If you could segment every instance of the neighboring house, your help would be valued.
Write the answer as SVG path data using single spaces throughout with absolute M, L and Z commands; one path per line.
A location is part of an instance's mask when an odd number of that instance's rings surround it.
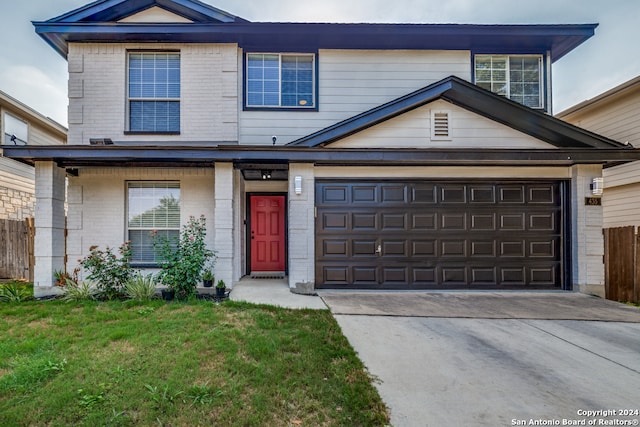
M 293 292 L 330 288 L 443 289 L 558 289 L 603 292 L 602 207 L 585 202 L 593 178 L 600 177 L 603 164 L 639 158 L 638 151 L 551 117 L 551 65 L 593 35 L 596 25 L 485 25 L 284 23 L 250 22 L 195 0 L 102 0 L 35 25 L 37 33 L 69 62 L 69 145 L 65 147 L 12 147 L 5 154 L 35 164 L 43 209 L 37 220 L 40 251 L 37 255 L 35 293 L 51 293 L 52 271 L 64 267 L 64 179 L 69 181 L 66 249 L 71 270 L 92 245 L 116 247 L 126 240 L 132 241 L 135 266 L 155 267 L 150 231 L 175 236 L 191 214 L 208 218 L 208 244 L 217 251 L 216 277 L 232 283 L 247 275 L 286 275 Z
M 53 120 L 37 112 L 4 92 L 0 91 L 0 142 L 3 146 L 26 145 L 58 145 L 66 143 L 66 135 L 67 129 Z M 0 147 L 0 219 L 6 219 L 21 220 L 34 217 L 35 201 L 35 180 L 34 167 L 2 156 L 2 147 Z
M 580 103 L 558 114 L 557 117 L 573 124 L 616 140 L 627 143 L 631 146 L 640 148 L 640 78 L 639 76 L 593 98 Z M 603 171 L 603 227 L 640 226 L 640 163 L 638 161 L 607 167 Z

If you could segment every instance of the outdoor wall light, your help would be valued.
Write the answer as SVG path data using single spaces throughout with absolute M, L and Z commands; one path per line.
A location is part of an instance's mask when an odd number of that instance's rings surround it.
M 300 176 L 295 176 L 294 179 L 294 190 L 296 195 L 300 195 L 302 192 L 302 177 Z
M 267 180 L 272 178 L 272 171 L 270 170 L 262 170 L 261 172 L 261 176 L 263 180 Z
M 592 181 L 590 185 L 590 189 L 593 196 L 601 196 L 603 193 L 603 178 L 601 177 L 597 177 L 592 179 Z

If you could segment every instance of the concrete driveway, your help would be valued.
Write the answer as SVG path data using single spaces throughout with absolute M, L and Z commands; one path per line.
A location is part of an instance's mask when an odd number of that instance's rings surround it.
M 330 308 L 345 334 L 373 376 L 379 379 L 377 388 L 390 409 L 392 426 L 606 425 L 638 425 L 640 406 L 640 309 L 580 294 L 570 293 L 470 293 L 372 293 L 322 292 L 320 296 Z M 622 415 L 620 410 L 632 410 L 631 415 Z M 617 411 L 597 414 L 588 411 Z

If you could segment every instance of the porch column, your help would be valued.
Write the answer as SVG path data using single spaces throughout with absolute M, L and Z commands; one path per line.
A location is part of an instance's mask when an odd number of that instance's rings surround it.
M 314 164 L 289 164 L 289 177 L 288 198 L 289 202 L 288 219 L 289 286 L 291 291 L 297 293 L 310 293 L 314 292 L 315 268 L 315 189 Z M 298 195 L 296 191 L 296 177 L 300 178 L 301 187 Z
M 572 203 L 571 211 L 572 219 L 572 248 L 571 252 L 573 279 L 573 291 L 604 296 L 604 265 L 603 261 L 604 249 L 604 243 L 602 231 L 603 221 L 603 213 L 602 206 L 585 206 L 585 197 L 591 196 L 590 185 L 593 178 L 602 176 L 602 170 L 601 165 L 576 165 L 571 168 L 571 183 Z
M 65 238 L 64 234 L 65 224 L 65 170 L 58 167 L 54 162 L 46 161 L 36 161 L 35 166 L 35 193 L 36 197 L 35 210 L 35 224 L 36 228 L 35 243 L 34 295 L 37 297 L 55 294 L 57 289 L 53 288 L 54 278 L 54 271 L 64 269 L 65 263 Z
M 234 185 L 233 164 L 216 162 L 214 167 L 215 173 L 214 191 L 215 197 L 213 229 L 215 234 L 214 243 L 214 249 L 217 253 L 217 260 L 215 268 L 215 273 L 216 281 L 222 279 L 228 288 L 233 287 L 234 255 L 233 217 L 234 219 L 233 203 Z

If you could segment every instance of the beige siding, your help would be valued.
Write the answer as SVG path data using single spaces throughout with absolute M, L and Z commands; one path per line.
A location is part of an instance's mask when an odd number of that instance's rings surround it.
M 115 141 L 171 141 L 186 142 L 237 141 L 237 46 L 228 44 L 86 44 L 71 43 L 69 55 L 69 121 L 70 125 L 69 144 L 88 144 L 90 138 L 110 138 Z M 180 135 L 126 135 L 127 125 L 127 50 L 179 50 L 181 55 L 181 116 Z
M 424 106 L 329 145 L 330 148 L 481 148 L 555 148 L 554 146 L 539 140 L 442 100 L 439 100 Z M 451 140 L 431 140 L 431 110 L 445 111 L 449 112 L 450 132 Z
M 486 179 L 508 179 L 512 178 L 523 179 L 571 179 L 570 169 L 566 167 L 399 167 L 339 167 L 319 166 L 314 169 L 315 178 L 343 178 L 364 179 L 379 178 L 402 179 L 459 179 Z
M 611 93 L 597 99 L 592 103 L 585 102 L 585 106 L 562 115 L 562 119 L 591 131 L 621 142 L 629 142 L 636 148 L 640 147 L 640 90 L 640 84 L 631 82 L 630 86 L 612 89 Z M 602 200 L 603 208 L 603 227 L 615 227 L 631 225 L 640 225 L 640 161 L 637 161 L 603 169 L 604 191 Z
M 0 148 L 0 219 L 12 219 L 21 220 L 35 215 L 35 171 L 33 167 L 17 161 L 3 157 Z M 0 93 L 0 142 L 4 142 L 5 125 L 3 121 L 5 112 L 26 123 L 27 127 L 27 145 L 56 145 L 65 143 L 64 128 L 60 125 L 46 118 L 18 101 Z
M 621 186 L 606 189 L 603 195 L 603 209 L 604 221 L 603 226 L 606 228 L 633 225 L 640 226 L 640 183 Z
M 471 63 L 469 51 L 377 51 L 321 50 L 318 55 L 319 67 L 319 112 L 303 111 L 243 111 L 240 104 L 240 143 L 270 145 L 272 135 L 278 136 L 277 144 L 284 144 L 385 103 L 447 77 L 454 75 L 470 81 Z M 243 55 L 239 55 L 239 69 L 242 70 Z M 238 89 L 240 94 L 243 89 L 242 78 L 240 78 Z
M 116 22 L 125 23 L 192 23 L 193 21 L 177 15 L 159 7 L 155 6 L 141 12 L 134 14 Z
M 640 147 L 640 113 L 640 84 L 637 87 L 624 93 L 597 104 L 592 107 L 581 110 L 562 118 L 563 120 L 618 141 L 623 142 L 627 141 L 636 147 Z

